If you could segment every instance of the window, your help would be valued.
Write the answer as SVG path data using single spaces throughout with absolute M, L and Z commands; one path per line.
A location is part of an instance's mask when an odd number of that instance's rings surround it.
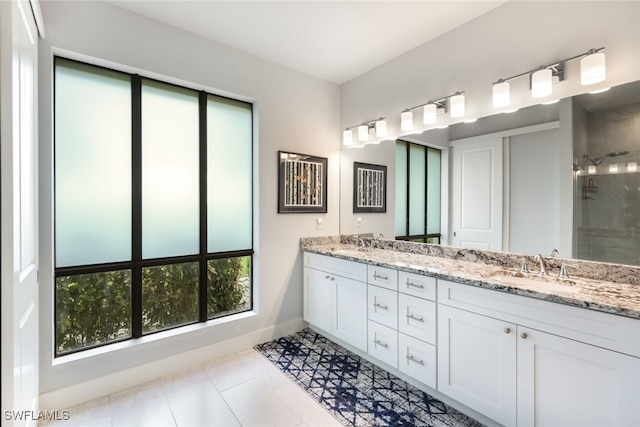
M 253 213 L 252 142 L 252 104 L 58 57 L 55 61 L 55 335 L 56 356 L 184 325 L 251 310 L 252 306 Z
M 441 197 L 441 151 L 433 148 L 398 140 L 396 146 L 396 239 L 427 243 L 440 243 L 441 234 L 440 229 Z

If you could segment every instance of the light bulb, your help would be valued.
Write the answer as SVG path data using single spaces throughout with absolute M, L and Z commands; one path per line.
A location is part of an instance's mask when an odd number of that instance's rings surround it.
M 437 108 L 436 104 L 431 103 L 424 106 L 423 123 L 426 125 L 432 125 L 436 123 L 437 119 Z
M 382 138 L 386 136 L 387 134 L 387 125 L 386 120 L 382 119 L 380 119 L 375 122 L 375 127 L 376 137 Z
M 502 81 L 493 84 L 493 108 L 500 108 L 508 106 L 510 103 L 510 86 L 509 82 Z
M 362 142 L 367 141 L 368 139 L 368 126 L 366 125 L 362 125 L 358 126 L 358 140 Z
M 347 145 L 348 146 L 353 144 L 353 131 L 348 129 L 343 131 L 343 145 Z
M 552 70 L 548 68 L 542 69 L 535 72 L 531 76 L 531 93 L 533 98 L 542 98 L 547 96 L 551 94 L 552 90 Z
M 452 96 L 449 101 L 450 103 L 450 118 L 456 118 L 463 117 L 465 114 L 465 97 L 463 93 L 459 93 Z
M 606 73 L 605 56 L 603 52 L 595 52 L 589 54 L 580 60 L 581 75 L 581 85 L 589 85 L 601 82 L 606 79 Z
M 405 111 L 401 113 L 401 130 L 405 131 L 409 131 L 413 129 L 413 113 L 410 111 Z

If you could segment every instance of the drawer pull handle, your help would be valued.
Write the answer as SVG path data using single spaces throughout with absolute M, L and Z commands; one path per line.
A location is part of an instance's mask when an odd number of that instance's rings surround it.
M 374 342 L 374 344 L 382 346 L 384 348 L 389 348 L 389 345 L 381 341 L 376 339 L 376 340 L 372 341 Z
M 416 358 L 412 355 L 408 355 L 406 356 L 407 360 L 408 360 L 424 366 L 425 364 L 426 363 L 422 360 Z
M 507 327 L 507 328 L 504 329 L 504 333 L 506 334 L 510 334 L 511 330 L 511 329 Z
M 520 334 L 520 337 L 523 339 L 527 339 L 528 336 L 526 332 L 525 334 L 524 332 Z
M 424 318 L 416 316 L 412 314 L 408 314 L 405 316 L 409 319 L 416 320 L 416 321 L 424 323 L 425 322 Z
M 406 286 L 409 287 L 414 287 L 419 289 L 423 289 L 425 288 L 424 285 L 420 284 L 417 284 L 412 282 L 408 279 L 407 278 Z
M 329 279 L 330 277 L 331 276 L 327 275 L 326 274 L 325 279 Z
M 390 277 L 381 275 L 376 272 L 374 272 L 374 279 L 378 280 L 383 280 L 388 281 Z
M 385 305 L 378 303 L 374 303 L 373 306 L 384 310 L 389 310 L 389 307 L 386 305 Z

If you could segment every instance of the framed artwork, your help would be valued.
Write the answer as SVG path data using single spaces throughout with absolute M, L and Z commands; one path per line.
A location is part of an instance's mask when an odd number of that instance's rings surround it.
M 278 174 L 278 213 L 327 213 L 327 158 L 303 154 L 279 151 L 278 156 L 279 165 Z
M 354 162 L 354 172 L 353 213 L 369 213 L 373 212 L 382 213 L 386 212 L 386 193 L 387 167 L 382 165 L 376 165 L 364 163 Z

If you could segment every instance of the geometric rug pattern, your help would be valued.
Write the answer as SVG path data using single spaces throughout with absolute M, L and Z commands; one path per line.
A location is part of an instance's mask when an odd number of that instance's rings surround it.
M 253 347 L 263 355 L 331 413 L 345 426 L 431 426 L 435 427 L 482 426 L 480 423 L 435 398 L 371 363 L 363 359 L 312 330 L 308 328 L 294 334 Z

